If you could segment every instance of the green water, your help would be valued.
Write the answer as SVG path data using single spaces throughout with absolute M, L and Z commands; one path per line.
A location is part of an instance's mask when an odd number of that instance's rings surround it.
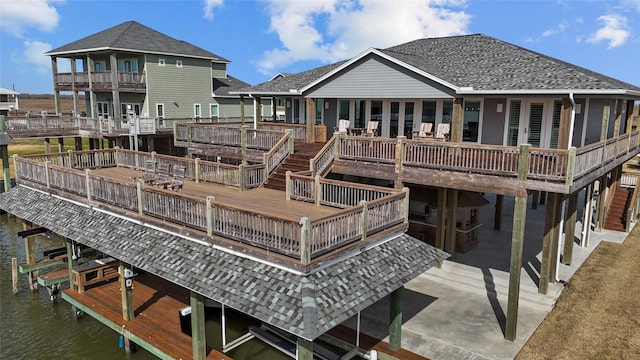
M 156 357 L 138 346 L 136 353 L 128 354 L 119 347 L 119 334 L 87 315 L 79 319 L 75 318 L 70 304 L 63 300 L 52 302 L 46 289 L 41 287 L 35 292 L 30 291 L 26 275 L 19 274 L 19 292 L 15 296 L 12 292 L 11 271 L 11 258 L 18 258 L 18 264 L 25 263 L 24 240 L 16 235 L 23 228 L 16 222 L 16 218 L 2 214 L 0 221 L 0 359 L 36 359 L 40 360 L 53 359 L 59 360 L 96 359 L 103 360 L 133 359 L 137 360 L 156 359 Z M 227 354 L 235 359 L 270 359 L 277 360 L 289 358 L 265 345 L 257 339 L 254 339 Z M 208 345 L 218 349 L 221 343 L 220 310 L 207 308 L 206 332 Z M 245 333 L 247 326 L 253 322 L 236 314 L 229 313 L 227 327 L 227 341 Z M 36 245 L 37 260 L 41 257 L 43 250 L 63 247 L 62 242 L 37 236 Z

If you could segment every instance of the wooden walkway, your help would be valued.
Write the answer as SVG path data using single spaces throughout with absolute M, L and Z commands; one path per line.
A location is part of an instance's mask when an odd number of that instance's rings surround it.
M 337 209 L 332 207 L 324 206 L 317 206 L 313 204 L 294 200 L 287 201 L 284 192 L 272 189 L 260 188 L 242 191 L 238 189 L 216 184 L 204 182 L 197 183 L 190 180 L 185 180 L 183 188 L 179 193 L 201 198 L 213 196 L 215 200 L 231 207 L 244 209 L 297 222 L 303 217 L 308 217 L 311 221 L 335 214 Z M 92 170 L 92 174 L 97 176 L 116 179 L 122 182 L 129 182 L 134 183 L 143 176 L 143 172 L 127 168 L 118 167 L 114 168 L 105 168 Z
M 429 359 L 404 349 L 399 350 L 394 352 L 389 349 L 389 344 L 381 340 L 362 333 L 360 333 L 360 348 L 367 351 L 375 350 L 380 353 L 388 355 L 385 359 L 388 359 L 390 355 L 392 358 L 404 360 L 429 360 Z M 355 330 L 352 329 L 343 325 L 338 325 L 327 333 L 329 335 L 351 344 L 355 344 L 356 334 Z
M 189 294 L 187 290 L 164 280 L 148 274 L 142 274 L 134 279 L 133 301 L 135 309 L 135 319 L 124 322 L 122 314 L 120 284 L 117 280 L 89 288 L 82 294 L 70 289 L 63 291 L 63 298 L 73 304 L 80 304 L 79 308 L 116 331 L 120 332 L 124 329 L 132 334 L 132 340 L 142 347 L 149 345 L 170 357 L 178 359 L 192 359 L 192 346 L 191 337 L 181 331 L 178 310 L 189 305 Z M 207 359 L 232 359 L 213 349 L 209 349 Z M 140 344 L 136 339 L 143 339 L 146 344 Z

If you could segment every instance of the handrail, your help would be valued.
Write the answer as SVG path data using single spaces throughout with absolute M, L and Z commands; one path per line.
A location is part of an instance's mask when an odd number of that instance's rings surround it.
M 317 174 L 324 176 L 335 158 L 335 152 L 334 148 L 335 146 L 336 138 L 334 135 L 330 140 L 326 142 L 319 152 L 310 160 L 311 176 L 315 176 Z
M 290 131 L 286 131 L 285 133 L 273 147 L 267 152 L 263 156 L 263 163 L 265 167 L 265 181 L 283 160 L 284 161 L 291 151 L 292 146 L 293 144 L 289 141 L 293 139 L 291 139 L 291 135 Z

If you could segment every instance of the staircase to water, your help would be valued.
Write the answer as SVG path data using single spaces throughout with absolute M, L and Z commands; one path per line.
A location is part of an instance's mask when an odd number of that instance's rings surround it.
M 324 143 L 311 143 L 297 142 L 296 140 L 294 153 L 288 156 L 286 160 L 282 163 L 270 177 L 263 187 L 267 188 L 284 191 L 286 190 L 286 172 L 288 171 L 295 172 L 306 171 L 310 170 L 310 161 L 324 145 Z

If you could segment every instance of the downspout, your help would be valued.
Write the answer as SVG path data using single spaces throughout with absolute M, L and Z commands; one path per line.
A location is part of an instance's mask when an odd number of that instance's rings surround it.
M 253 103 L 253 110 L 254 126 L 254 130 L 257 129 L 257 109 L 256 100 L 249 92 L 248 96 L 252 99 Z M 259 107 L 259 104 L 258 105 Z

